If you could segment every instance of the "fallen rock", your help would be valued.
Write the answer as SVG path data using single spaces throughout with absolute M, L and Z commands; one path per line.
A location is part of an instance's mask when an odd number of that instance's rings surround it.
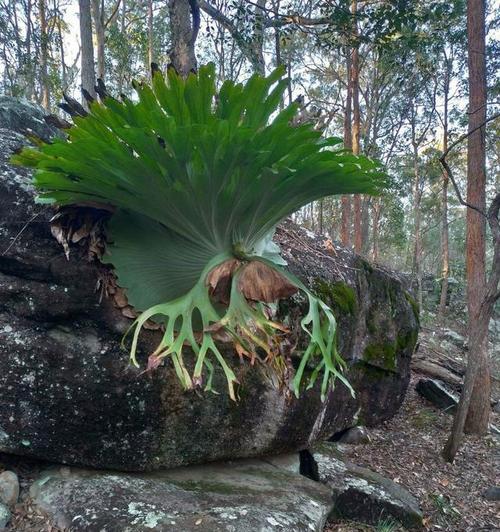
M 462 349 L 466 346 L 466 341 L 464 337 L 455 331 L 450 329 L 446 329 L 442 332 L 441 336 L 446 340 L 450 342 L 456 346 Z
M 0 502 L 10 507 L 11 507 L 17 503 L 19 496 L 19 481 L 17 476 L 14 472 L 10 471 L 5 471 L 0 474 Z
M 148 474 L 125 475 L 121 473 L 64 468 L 47 471 L 33 484 L 30 493 L 35 505 L 49 515 L 57 527 L 74 531 L 104 530 L 135 531 L 153 530 L 162 531 L 253 532 L 278 530 L 303 531 L 322 531 L 332 507 L 330 489 L 302 476 L 260 460 L 242 460 L 231 463 L 218 463 L 202 466 L 193 466 Z
M 317 463 L 320 481 L 325 484 L 331 489 L 334 503 L 333 511 L 331 516 L 335 518 L 350 519 L 372 525 L 378 524 L 381 519 L 390 517 L 409 529 L 421 529 L 423 522 L 423 516 L 417 500 L 403 487 L 377 473 L 343 460 L 342 455 L 333 443 L 323 443 L 313 450 L 313 456 Z
M 492 501 L 500 501 L 500 487 L 498 486 L 493 486 L 489 488 L 483 493 L 483 497 L 487 500 Z
M 11 518 L 11 513 L 8 507 L 2 503 L 0 503 L 0 531 L 4 530 L 9 522 Z
M 89 262 L 78 244 L 73 246 L 69 262 L 50 232 L 51 209 L 34 203 L 30 170 L 9 165 L 8 156 L 26 142 L 20 134 L 5 129 L 0 131 L 0 334 L 0 451 L 74 465 L 121 470 L 140 471 L 242 457 L 250 457 L 298 451 L 360 422 L 369 427 L 392 417 L 401 405 L 409 382 L 410 362 L 418 331 L 418 308 L 396 278 L 339 246 L 333 253 L 326 248 L 323 237 L 309 235 L 290 222 L 279 227 L 276 235 L 290 268 L 331 305 L 339 321 L 339 347 L 348 365 L 347 377 L 356 391 L 355 399 L 340 382 L 322 403 L 318 385 L 298 398 L 287 398 L 270 369 L 241 364 L 233 352 L 225 354 L 238 377 L 240 399 L 236 404 L 227 397 L 224 374 L 217 370 L 213 385 L 221 394 L 184 393 L 169 361 L 152 373 L 143 373 L 147 357 L 158 341 L 158 331 L 142 336 L 139 356 L 143 369 L 131 368 L 127 351 L 120 346 L 123 335 L 132 322 L 96 291 L 100 266 Z M 280 315 L 294 324 L 303 311 L 301 299 L 291 298 L 280 305 Z
M 458 398 L 444 387 L 439 381 L 432 379 L 420 379 L 417 383 L 416 390 L 420 395 L 442 410 L 450 414 L 454 414 L 458 402 Z
M 357 426 L 348 429 L 344 432 L 338 438 L 334 438 L 334 441 L 338 441 L 339 443 L 350 444 L 367 444 L 371 443 L 371 438 L 368 431 L 365 427 L 361 426 Z

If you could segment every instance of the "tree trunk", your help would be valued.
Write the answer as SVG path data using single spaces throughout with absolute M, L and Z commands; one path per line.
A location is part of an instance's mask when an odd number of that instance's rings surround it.
M 485 123 L 486 117 L 485 0 L 468 0 L 467 7 L 468 60 L 469 76 L 469 132 Z M 474 339 L 477 335 L 476 329 L 479 325 L 481 302 L 484 296 L 486 280 L 485 275 L 485 217 L 472 209 L 467 209 L 466 259 L 469 326 L 469 336 Z M 488 429 L 490 406 L 490 390 L 491 386 L 486 344 L 479 337 L 476 349 L 469 343 L 469 364 L 476 364 L 478 369 L 465 426 L 465 432 L 484 434 Z M 467 179 L 467 202 L 485 211 L 486 163 L 485 152 L 485 126 L 468 136 Z
M 172 45 L 170 54 L 172 63 L 174 67 L 180 75 L 187 77 L 191 70 L 196 70 L 197 64 L 194 47 L 199 25 L 199 10 L 196 6 L 196 2 L 193 3 L 188 0 L 169 0 L 169 8 Z M 192 11 L 191 5 L 195 6 Z
M 46 110 L 50 110 L 50 92 L 48 72 L 48 44 L 47 25 L 45 0 L 39 0 L 38 7 L 39 5 L 40 35 L 40 49 L 41 53 L 40 57 L 41 79 L 41 104 Z
M 122 0 L 121 4 L 120 27 L 120 32 L 123 38 L 125 36 L 126 28 L 126 23 L 127 5 L 126 0 Z M 118 94 L 122 94 L 123 90 L 124 78 L 124 66 L 120 60 L 118 68 Z
M 90 0 L 79 0 L 80 24 L 81 46 L 81 87 L 87 90 L 91 95 L 95 97 L 95 89 L 94 91 L 95 81 L 94 52 L 92 38 L 92 22 L 91 15 Z M 85 106 L 86 104 L 85 98 L 83 102 Z
M 351 52 L 349 48 L 346 48 L 347 95 L 346 93 L 344 120 L 344 148 L 351 150 L 352 148 L 352 127 L 351 123 L 352 117 L 352 95 L 351 72 Z M 341 201 L 341 210 L 342 214 L 341 225 L 341 241 L 344 247 L 350 247 L 351 241 L 351 198 L 347 195 L 343 195 Z
M 444 315 L 447 303 L 448 295 L 449 259 L 449 241 L 448 218 L 448 190 L 449 178 L 447 170 L 443 168 L 442 181 L 442 199 L 441 214 L 442 218 L 441 223 L 441 259 L 442 265 L 441 278 L 442 276 L 440 301 L 438 310 L 438 314 L 441 318 Z M 445 55 L 445 60 L 446 68 L 444 80 L 444 101 L 443 124 L 443 152 L 446 152 L 448 148 L 448 108 L 450 76 L 451 65 Z
M 33 67 L 32 46 L 31 48 L 32 40 L 32 0 L 27 0 L 26 9 L 26 24 L 27 26 L 25 44 L 26 42 L 26 59 L 25 64 L 26 86 L 26 95 L 27 99 L 32 100 L 34 96 L 34 82 Z
M 500 194 L 498 194 L 491 206 L 488 214 L 494 247 L 492 270 L 487 284 L 485 270 L 485 217 L 473 209 L 467 208 L 466 262 L 467 272 L 468 325 L 468 359 L 463 389 L 455 416 L 451 433 L 443 451 L 444 458 L 448 461 L 453 461 L 460 445 L 463 432 L 486 434 L 489 425 L 491 381 L 487 349 L 488 327 L 495 303 L 498 298 L 498 285 L 500 277 L 500 227 L 498 223 L 498 214 L 500 207 Z M 485 35 L 485 0 L 467 0 L 468 65 L 469 73 L 469 112 L 467 172 L 467 203 L 485 212 L 485 189 L 486 179 L 485 156 L 486 88 Z
M 61 63 L 61 76 L 62 90 L 66 91 L 68 87 L 67 76 L 67 67 L 65 62 L 64 43 L 62 33 L 62 29 L 61 24 L 62 20 L 62 14 L 58 9 L 57 14 L 58 41 Z M 54 1 L 54 8 L 56 7 Z
M 147 71 L 152 71 L 151 65 L 155 60 L 153 49 L 154 45 L 153 40 L 153 7 L 152 0 L 147 0 L 147 4 L 148 36 L 148 60 Z
M 379 258 L 379 226 L 381 210 L 381 201 L 380 197 L 375 197 L 373 205 L 373 216 L 372 239 L 373 243 L 372 252 L 372 261 L 376 263 Z
M 254 71 L 262 75 L 265 75 L 265 61 L 263 52 L 264 34 L 265 29 L 264 22 L 265 14 L 264 9 L 266 4 L 266 0 L 257 0 L 257 3 L 255 7 L 255 20 L 253 32 L 252 44 L 254 60 Z
M 360 117 L 359 94 L 359 43 L 355 42 L 352 52 L 351 79 L 352 95 L 352 108 L 353 114 L 352 137 L 352 150 L 355 155 L 359 155 L 360 151 Z M 362 236 L 362 200 L 361 195 L 357 194 L 354 197 L 354 249 L 356 253 L 361 253 L 363 245 Z M 357 11 L 357 0 L 353 0 L 351 4 L 351 12 L 355 18 Z M 356 19 L 353 21 L 354 35 L 356 41 L 358 32 Z
M 105 74 L 105 41 L 104 18 L 104 8 L 102 0 L 91 0 L 91 5 L 96 35 L 97 49 L 97 77 L 104 80 Z

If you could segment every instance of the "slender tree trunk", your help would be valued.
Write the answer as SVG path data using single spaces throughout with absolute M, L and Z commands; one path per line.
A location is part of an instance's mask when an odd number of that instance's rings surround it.
M 65 91 L 67 90 L 67 67 L 65 62 L 64 43 L 62 33 L 61 20 L 62 14 L 58 9 L 57 11 L 57 20 L 58 40 L 59 50 L 61 62 L 61 76 L 62 90 Z M 56 13 L 56 1 L 54 1 L 54 9 Z
M 466 262 L 467 272 L 468 323 L 468 361 L 463 388 L 450 436 L 443 450 L 443 455 L 446 460 L 453 461 L 460 445 L 463 432 L 484 434 L 488 431 L 490 408 L 490 393 L 491 387 L 489 362 L 487 352 L 488 327 L 495 303 L 498 298 L 498 284 L 500 277 L 500 227 L 498 223 L 498 214 L 500 206 L 500 193 L 490 207 L 489 219 L 494 245 L 494 254 L 492 268 L 487 284 L 485 269 L 485 217 L 473 209 L 467 208 Z M 485 0 L 467 0 L 468 65 L 469 73 L 469 126 L 467 168 L 467 203 L 485 212 L 485 188 L 486 180 L 485 157 L 485 126 L 479 127 L 486 122 Z
M 381 210 L 381 200 L 379 197 L 375 197 L 373 205 L 373 216 L 372 239 L 372 258 L 373 262 L 378 262 L 379 256 L 379 226 Z
M 344 148 L 351 150 L 352 148 L 352 127 L 351 123 L 352 119 L 352 95 L 351 72 L 351 52 L 349 48 L 346 48 L 346 61 L 347 83 L 347 91 L 345 104 L 344 123 Z M 341 219 L 341 241 L 344 247 L 350 247 L 351 243 L 351 197 L 347 195 L 343 195 L 341 201 L 341 210 L 342 214 Z
M 359 45 L 356 41 L 352 51 L 351 79 L 352 93 L 352 109 L 353 113 L 352 138 L 352 150 L 355 155 L 359 155 L 360 151 L 360 117 L 359 94 Z M 362 238 L 362 200 L 361 195 L 357 194 L 354 197 L 354 249 L 357 253 L 361 253 L 363 245 Z M 351 12 L 355 18 L 357 12 L 357 0 L 353 0 L 351 4 Z M 354 37 L 357 39 L 358 32 L 356 19 L 353 23 L 354 31 Z
M 40 32 L 40 49 L 41 53 L 40 57 L 41 79 L 41 104 L 46 110 L 50 110 L 50 90 L 48 72 L 48 39 L 47 30 L 46 7 L 45 0 L 39 0 L 38 6 L 39 8 Z
M 126 0 L 122 0 L 121 4 L 120 27 L 120 31 L 122 38 L 125 36 L 126 26 L 126 22 L 127 4 Z M 122 94 L 123 90 L 124 78 L 124 66 L 121 59 L 119 63 L 118 84 L 118 94 Z
M 29 100 L 33 100 L 35 91 L 34 88 L 34 75 L 32 52 L 32 5 L 33 5 L 31 0 L 27 0 L 26 9 L 26 21 L 27 27 L 25 44 L 26 42 L 26 60 L 25 64 L 26 86 L 26 95 Z
M 438 314 L 441 318 L 443 316 L 446 308 L 448 295 L 449 259 L 449 241 L 448 218 L 448 191 L 449 179 L 448 172 L 444 168 L 442 176 L 442 200 L 441 213 L 442 217 L 441 226 L 441 252 L 442 270 L 441 275 L 442 279 L 440 300 Z M 444 82 L 444 101 L 443 124 L 443 153 L 448 149 L 448 107 L 450 75 L 450 67 L 445 56 L 446 68 Z
M 154 54 L 153 31 L 153 5 L 152 0 L 147 0 L 147 4 L 148 36 L 148 60 L 147 71 L 151 71 L 151 65 L 155 60 Z
M 169 0 L 170 27 L 172 40 L 171 57 L 172 64 L 179 74 L 186 77 L 192 70 L 196 70 L 197 64 L 194 47 L 199 25 L 199 9 L 196 2 L 190 2 L 190 0 Z
M 94 91 L 95 81 L 94 52 L 92 38 L 92 22 L 91 15 L 90 0 L 79 0 L 80 22 L 81 48 L 81 87 L 87 90 L 91 95 L 95 97 L 95 89 Z M 85 106 L 86 104 L 85 99 L 83 101 Z
M 255 72 L 265 76 L 265 60 L 263 50 L 265 25 L 264 25 L 266 0 L 257 0 L 255 8 L 255 21 L 253 31 L 252 45 L 254 58 L 255 58 L 253 65 Z
M 467 0 L 468 61 L 469 77 L 469 132 L 486 122 L 486 101 L 485 0 Z M 485 218 L 472 209 L 467 209 L 466 257 L 469 334 L 472 339 L 478 336 L 475 329 L 479 326 L 481 302 L 484 296 L 485 286 Z M 490 406 L 490 393 L 491 385 L 486 342 L 479 340 L 477 346 L 469 345 L 469 364 L 475 364 L 478 368 L 465 425 L 465 432 L 484 434 L 488 429 Z M 485 149 L 485 126 L 468 136 L 467 179 L 467 202 L 485 211 L 486 164 Z
M 362 224 L 361 228 L 362 240 L 362 251 L 361 251 L 363 255 L 368 255 L 369 249 L 369 235 L 370 215 L 369 217 L 370 209 L 370 204 L 371 202 L 369 197 L 366 196 L 362 198 Z
M 97 77 L 104 80 L 105 74 L 105 41 L 104 18 L 104 7 L 101 0 L 91 0 L 91 6 L 96 36 L 97 48 Z
M 413 275 L 417 282 L 417 300 L 421 310 L 423 301 L 422 290 L 422 266 L 421 262 L 422 254 L 421 236 L 420 232 L 421 218 L 421 212 L 420 205 L 421 201 L 420 180 L 420 170 L 418 158 L 418 149 L 416 144 L 414 142 L 413 147 L 414 183 L 413 184 L 413 198 L 414 236 L 413 259 Z

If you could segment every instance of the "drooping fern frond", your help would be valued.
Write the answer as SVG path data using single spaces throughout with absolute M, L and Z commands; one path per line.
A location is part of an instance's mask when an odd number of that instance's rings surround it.
M 213 65 L 209 65 L 183 79 L 170 69 L 165 77 L 156 71 L 151 85 L 135 84 L 138 100 L 108 98 L 91 103 L 88 116 L 74 118 L 74 126 L 67 130 L 68 137 L 34 149 L 26 149 L 13 160 L 36 168 L 34 179 L 41 202 L 63 205 L 92 203 L 111 205 L 115 210 L 108 226 L 108 250 L 104 260 L 112 264 L 131 304 L 142 313 L 134 324 L 131 358 L 134 363 L 138 337 L 144 323 L 151 317 L 164 322 L 164 337 L 150 360 L 155 365 L 168 356 L 186 390 L 203 383 L 210 389 L 214 363 L 220 364 L 225 372 L 231 397 L 235 399 L 234 384 L 237 379 L 217 346 L 216 337 L 230 338 L 240 353 L 269 362 L 276 361 L 276 346 L 286 329 L 271 320 L 267 304 L 298 289 L 306 293 L 310 310 L 300 323 L 309 340 L 292 384 L 297 396 L 307 367 L 313 368 L 308 381 L 311 386 L 321 373 L 323 397 L 334 378 L 340 377 L 344 365 L 336 347 L 336 322 L 330 309 L 285 269 L 277 246 L 270 240 L 276 224 L 305 204 L 332 194 L 377 193 L 385 180 L 376 162 L 340 149 L 341 139 L 324 137 L 309 124 L 291 125 L 298 108 L 294 105 L 277 112 L 286 85 L 281 68 L 265 78 L 255 74 L 244 85 L 226 81 L 217 93 Z M 194 370 L 190 374 L 184 361 L 186 344 L 195 354 Z M 259 263 L 258 272 L 248 265 Z

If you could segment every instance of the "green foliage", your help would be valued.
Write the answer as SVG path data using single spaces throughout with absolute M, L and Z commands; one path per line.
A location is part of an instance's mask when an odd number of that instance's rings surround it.
M 247 301 L 239 288 L 245 265 L 256 259 L 307 294 L 310 309 L 300 324 L 310 339 L 293 382 L 297 396 L 306 364 L 314 360 L 315 368 L 307 385 L 312 386 L 322 371 L 322 396 L 336 376 L 347 383 L 340 373 L 344 364 L 336 349 L 336 322 L 328 306 L 313 295 L 301 282 L 278 265 L 284 263 L 271 239 L 276 224 L 305 204 L 331 194 L 376 193 L 385 180 L 375 161 L 333 148 L 341 142 L 336 138 L 324 138 L 309 124 L 291 126 L 297 108 L 293 105 L 276 114 L 286 84 L 279 69 L 266 78 L 254 74 L 244 86 L 227 80 L 216 95 L 214 67 L 210 64 L 184 80 L 171 69 L 165 78 L 157 72 L 151 85 L 135 84 L 138 101 L 109 99 L 91 105 L 88 117 L 77 117 L 68 138 L 25 151 L 14 158 L 17 163 L 37 167 L 34 179 L 40 202 L 62 205 L 92 203 L 111 205 L 116 210 L 109 225 L 109 247 L 104 260 L 114 265 L 120 286 L 126 288 L 129 302 L 143 312 L 135 323 L 131 355 L 134 364 L 139 332 L 149 317 L 164 322 L 166 333 L 148 363 L 153 368 L 165 357 L 171 358 L 180 381 L 186 389 L 201 385 L 205 374 L 206 389 L 210 389 L 214 361 L 219 363 L 225 372 L 231 397 L 235 398 L 234 385 L 236 378 L 213 340 L 220 331 L 231 338 L 239 350 L 255 359 L 265 352 L 267 361 L 282 369 L 284 362 L 275 350 L 284 328 L 270 320 L 264 303 Z M 211 271 L 231 259 L 238 259 L 238 266 L 232 274 L 229 305 L 216 304 L 209 291 L 206 278 Z M 192 376 L 183 361 L 183 346 L 191 347 L 197 358 Z

